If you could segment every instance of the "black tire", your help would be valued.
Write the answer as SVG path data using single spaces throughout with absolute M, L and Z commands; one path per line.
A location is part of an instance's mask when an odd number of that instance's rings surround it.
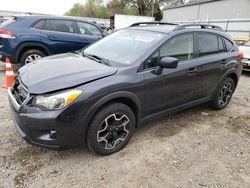
M 26 59 L 30 56 L 34 55 L 38 55 L 38 56 L 42 57 L 46 56 L 45 53 L 39 50 L 35 49 L 31 49 L 26 51 L 21 55 L 20 62 L 21 66 L 24 66 L 26 63 Z
M 225 108 L 229 103 L 235 90 L 235 84 L 233 79 L 229 77 L 227 77 L 220 85 L 213 100 L 211 102 L 211 107 L 216 110 L 220 110 Z M 225 88 L 229 87 L 230 85 L 230 88 L 226 89 Z M 225 96 L 223 95 L 225 92 Z
M 87 135 L 87 143 L 89 148 L 94 152 L 100 155 L 108 155 L 116 152 L 120 150 L 128 143 L 132 136 L 135 129 L 136 119 L 135 121 L 135 116 L 132 110 L 126 105 L 122 103 L 112 103 L 102 108 L 96 115 L 93 119 L 89 127 Z M 116 120 L 122 118 L 118 121 Z

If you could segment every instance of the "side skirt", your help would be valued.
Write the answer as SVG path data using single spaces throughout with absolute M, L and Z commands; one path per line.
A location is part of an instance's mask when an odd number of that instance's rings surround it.
M 181 105 L 180 105 L 176 107 L 159 112 L 151 115 L 149 115 L 139 121 L 138 126 L 142 126 L 145 123 L 149 121 L 164 117 L 165 116 L 176 113 L 177 112 L 184 111 L 182 110 L 188 109 L 192 107 L 196 106 L 200 104 L 206 103 L 212 100 L 211 97 L 207 97 L 205 98 L 204 98 L 197 100 Z

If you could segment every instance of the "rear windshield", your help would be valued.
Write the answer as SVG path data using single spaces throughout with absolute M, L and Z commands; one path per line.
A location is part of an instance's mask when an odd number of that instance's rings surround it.
M 0 26 L 1 27 L 5 27 L 17 21 L 17 18 L 15 17 L 11 19 L 2 23 Z

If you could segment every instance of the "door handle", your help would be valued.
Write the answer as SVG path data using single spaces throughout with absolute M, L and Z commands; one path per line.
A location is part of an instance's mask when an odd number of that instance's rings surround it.
M 84 38 L 79 39 L 83 42 L 88 42 L 89 40 L 85 38 Z
M 198 69 L 196 68 L 190 68 L 188 71 L 188 75 L 192 75 L 197 72 Z

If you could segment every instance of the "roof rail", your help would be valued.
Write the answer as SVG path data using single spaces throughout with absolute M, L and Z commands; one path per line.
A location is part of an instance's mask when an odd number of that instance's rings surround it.
M 175 28 L 174 31 L 186 29 L 190 27 L 191 28 L 196 27 L 200 27 L 202 29 L 211 29 L 223 31 L 224 30 L 220 27 L 215 25 L 205 24 L 182 24 L 184 25 L 180 25 Z
M 140 26 L 143 25 L 141 26 L 150 25 L 180 25 L 178 24 L 166 22 L 152 21 L 150 22 L 138 22 L 131 25 L 129 26 L 132 27 L 136 26 Z

